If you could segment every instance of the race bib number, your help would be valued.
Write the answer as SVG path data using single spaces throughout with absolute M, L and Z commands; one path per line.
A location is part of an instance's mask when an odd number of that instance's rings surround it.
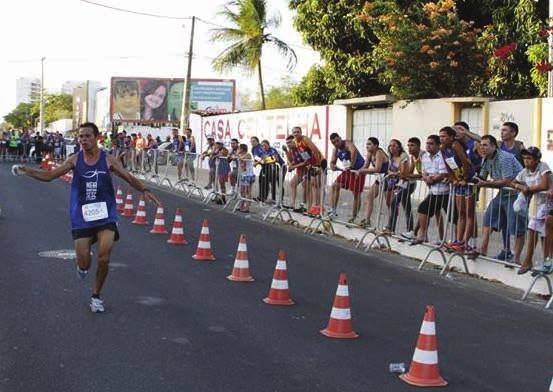
M 305 151 L 300 153 L 301 158 L 305 161 L 308 161 L 311 157 L 312 156 L 308 153 L 310 152 Z
M 189 145 L 185 145 L 185 152 L 189 152 L 190 150 L 190 146 Z
M 83 218 L 85 222 L 92 222 L 108 218 L 108 213 L 107 206 L 106 202 L 98 202 L 96 203 L 92 203 L 83 205 L 82 210 Z
M 456 169 L 458 169 L 458 167 L 456 163 L 454 158 L 452 157 L 448 157 L 450 158 L 446 158 L 446 160 L 445 160 L 447 164 L 451 169 L 453 172 Z

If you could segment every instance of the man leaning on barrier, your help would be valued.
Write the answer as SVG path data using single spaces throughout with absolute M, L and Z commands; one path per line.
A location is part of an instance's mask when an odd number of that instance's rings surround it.
M 308 190 L 307 195 L 308 214 L 309 213 L 316 215 L 320 212 L 314 207 L 319 205 L 321 184 L 320 185 L 321 175 L 321 167 L 323 163 L 323 157 L 321 152 L 311 140 L 308 136 L 302 135 L 301 127 L 295 126 L 292 131 L 297 149 L 306 165 L 307 185 Z
M 339 199 L 340 189 L 343 188 L 352 191 L 354 196 L 352 215 L 349 222 L 354 222 L 360 209 L 361 196 L 364 186 L 365 178 L 365 174 L 360 174 L 356 172 L 365 165 L 365 160 L 352 142 L 348 140 L 342 140 L 340 136 L 336 133 L 330 134 L 330 140 L 334 147 L 334 149 L 330 163 L 330 170 L 338 170 L 336 164 L 339 159 L 343 165 L 342 173 L 338 177 L 332 186 L 331 201 L 331 207 L 328 214 L 331 218 L 337 216 L 336 211 Z
M 480 255 L 486 255 L 488 250 L 489 238 L 492 230 L 497 231 L 505 229 L 507 236 L 516 235 L 514 262 L 519 262 L 522 249 L 524 245 L 524 235 L 526 231 L 526 222 L 527 216 L 526 212 L 515 213 L 513 206 L 517 192 L 512 189 L 503 189 L 510 186 L 512 181 L 523 168 L 515 156 L 499 149 L 496 138 L 491 135 L 484 135 L 481 142 L 481 149 L 484 159 L 477 183 L 482 187 L 499 188 L 499 192 L 490 202 L 485 212 L 482 233 L 482 242 L 480 250 Z M 513 257 L 509 249 L 504 249 L 494 258 L 508 261 Z M 507 243 L 503 238 L 503 244 Z M 488 176 L 492 179 L 487 180 Z
M 438 135 L 430 135 L 426 141 L 426 151 L 421 154 L 422 173 L 421 178 L 427 185 L 429 189 L 429 193 L 418 207 L 418 220 L 417 224 L 418 228 L 416 239 L 410 244 L 414 245 L 422 243 L 426 241 L 429 221 L 431 217 L 435 216 L 438 224 L 440 239 L 443 240 L 444 233 L 443 226 L 443 222 L 440 210 L 447 212 L 449 199 L 449 186 L 444 181 L 449 177 L 447 168 L 441 153 L 440 152 L 440 139 Z M 404 233 L 402 237 L 409 239 L 410 236 Z

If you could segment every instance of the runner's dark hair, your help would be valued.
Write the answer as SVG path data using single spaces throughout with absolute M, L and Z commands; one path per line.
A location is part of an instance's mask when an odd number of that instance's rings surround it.
M 88 128 L 92 129 L 95 136 L 98 136 L 100 132 L 99 131 L 98 127 L 94 123 L 90 122 L 84 122 L 86 123 L 82 123 L 79 127 L 79 129 L 82 128 Z

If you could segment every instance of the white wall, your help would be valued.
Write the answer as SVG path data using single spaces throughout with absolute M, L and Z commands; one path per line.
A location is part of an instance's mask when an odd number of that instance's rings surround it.
M 236 138 L 242 143 L 250 144 L 249 140 L 253 136 L 257 136 L 261 140 L 268 139 L 274 147 L 278 149 L 285 144 L 285 139 L 294 126 L 300 126 L 304 134 L 310 137 L 324 155 L 328 156 L 328 152 L 332 150 L 329 140 L 329 135 L 335 131 L 345 138 L 346 116 L 346 107 L 338 105 L 329 105 L 327 106 L 316 106 L 248 112 L 202 117 L 202 136 L 200 146 L 202 150 L 207 143 L 206 136 L 212 136 L 218 141 L 229 143 L 231 138 Z
M 534 111 L 536 99 L 525 99 L 523 100 L 499 101 L 494 101 L 489 103 L 489 133 L 499 139 L 500 135 L 499 129 L 503 122 L 515 122 L 519 127 L 519 134 L 516 139 L 523 141 L 526 146 L 534 145 L 533 135 L 533 131 L 535 127 L 534 120 Z
M 427 136 L 431 134 L 437 134 L 440 129 L 445 126 L 451 125 L 453 117 L 453 104 L 443 99 L 425 99 L 408 103 L 404 101 L 396 102 L 393 106 L 392 124 L 393 126 L 392 137 L 401 141 L 405 144 L 410 137 L 417 137 L 424 141 Z
M 542 101 L 542 116 L 541 139 L 541 149 L 544 160 L 548 163 L 550 167 L 553 167 L 553 98 L 544 98 Z

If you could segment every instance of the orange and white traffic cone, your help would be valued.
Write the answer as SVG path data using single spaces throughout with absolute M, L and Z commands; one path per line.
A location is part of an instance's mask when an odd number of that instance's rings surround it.
M 271 305 L 293 305 L 294 303 L 290 296 L 287 276 L 286 257 L 286 253 L 280 249 L 278 257 L 268 297 L 263 299 L 264 302 Z
M 167 241 L 167 243 L 175 245 L 185 245 L 189 243 L 185 239 L 184 235 L 182 215 L 180 208 L 177 208 L 176 210 L 174 222 L 170 238 Z
M 122 212 L 121 216 L 128 217 L 133 217 L 134 215 L 134 208 L 133 203 L 132 194 L 133 193 L 129 192 L 126 197 L 126 199 L 123 212 Z
M 195 260 L 202 261 L 214 261 L 215 259 L 211 249 L 209 228 L 207 219 L 204 219 L 201 231 L 197 249 L 196 253 L 192 256 Z
M 323 335 L 333 338 L 348 339 L 358 338 L 359 336 L 352 328 L 350 304 L 349 291 L 346 273 L 341 273 L 339 277 L 339 281 L 329 321 L 327 327 L 320 331 Z
M 148 223 L 146 219 L 146 213 L 145 202 L 143 196 L 141 196 L 139 202 L 136 213 L 135 218 L 131 223 L 139 225 L 147 225 Z
M 125 210 L 124 209 L 123 193 L 120 188 L 118 188 L 116 194 L 116 211 L 121 213 Z
M 164 209 L 160 204 L 157 208 L 153 227 L 150 231 L 150 233 L 155 234 L 166 234 L 168 233 L 165 227 L 164 213 Z
M 236 255 L 233 269 L 231 275 L 227 276 L 227 279 L 238 282 L 253 282 L 254 280 L 250 273 L 246 240 L 246 237 L 243 233 L 240 238 Z
M 399 376 L 402 380 L 409 384 L 420 387 L 431 387 L 446 386 L 447 382 L 441 377 L 438 362 L 438 356 L 436 332 L 434 308 L 431 304 L 426 309 L 410 368 L 408 373 Z

